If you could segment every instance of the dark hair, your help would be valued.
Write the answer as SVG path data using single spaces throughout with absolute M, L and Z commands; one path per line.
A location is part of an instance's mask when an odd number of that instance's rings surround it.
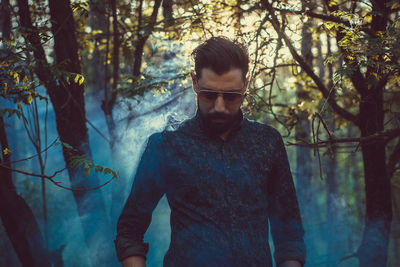
M 201 72 L 203 68 L 209 68 L 220 76 L 234 68 L 239 68 L 242 72 L 242 78 L 244 81 L 248 70 L 249 59 L 246 46 L 237 41 L 232 41 L 226 37 L 221 36 L 217 37 L 213 37 L 207 40 L 194 49 L 191 55 L 194 58 L 196 78 L 199 80 L 201 77 Z

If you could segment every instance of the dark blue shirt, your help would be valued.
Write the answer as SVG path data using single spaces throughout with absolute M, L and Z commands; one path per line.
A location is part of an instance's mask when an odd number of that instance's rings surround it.
M 302 225 L 294 186 L 284 145 L 280 134 L 273 128 L 241 117 L 225 141 L 206 132 L 198 112 L 195 117 L 185 121 L 175 131 L 165 131 L 151 135 L 136 172 L 131 192 L 118 222 L 117 237 L 115 241 L 118 258 L 122 260 L 129 256 L 138 255 L 147 256 L 148 244 L 143 242 L 144 235 L 151 221 L 152 213 L 161 197 L 165 194 L 171 209 L 171 240 L 169 248 L 164 258 L 164 266 L 272 266 L 272 258 L 268 242 L 269 224 L 275 248 L 274 257 L 277 265 L 286 260 L 296 260 L 305 263 L 305 245 L 303 239 L 304 231 Z

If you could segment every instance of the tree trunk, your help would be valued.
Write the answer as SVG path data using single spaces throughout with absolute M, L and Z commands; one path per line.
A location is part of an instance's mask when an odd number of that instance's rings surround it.
M 51 266 L 49 254 L 46 248 L 46 245 L 39 227 L 31 209 L 22 197 L 18 195 L 12 181 L 12 174 L 10 169 L 0 166 L 0 216 L 7 235 L 11 242 L 22 265 L 27 267 L 34 266 L 40 267 Z M 1 151 L 8 147 L 8 143 L 6 133 L 4 122 L 2 117 L 0 117 L 0 135 Z M 2 151 L 2 158 L 0 158 L 0 163 L 5 165 L 9 168 L 11 167 L 9 154 L 4 154 Z
M 113 109 L 116 102 L 117 95 L 116 91 L 119 80 L 119 51 L 120 45 L 118 25 L 117 6 L 117 0 L 110 0 L 113 22 L 113 51 L 112 55 L 113 71 L 113 80 L 110 91 L 108 85 L 105 89 L 105 96 L 101 106 L 104 113 L 109 134 L 110 138 L 110 142 L 109 142 L 111 154 L 112 159 L 117 160 L 117 154 L 115 150 L 115 143 L 119 140 L 117 131 L 115 123 L 113 116 Z M 117 220 L 122 210 L 125 199 L 123 194 L 121 193 L 126 185 L 121 182 L 122 181 L 118 181 L 112 184 L 112 198 L 113 200 L 111 204 L 111 223 L 114 229 L 116 229 Z
M 364 207 L 365 199 L 365 192 L 363 184 L 363 177 L 358 163 L 362 161 L 359 152 L 352 152 L 346 161 L 346 171 L 348 175 L 344 176 L 352 182 L 352 188 L 355 206 L 355 214 L 356 222 L 352 222 L 352 226 L 354 230 L 352 235 L 349 236 L 349 247 L 353 249 L 353 248 L 358 246 L 359 242 L 359 237 L 363 231 L 359 227 L 361 223 L 365 218 L 365 205 Z M 352 125 L 348 125 L 347 130 L 347 136 L 356 136 L 357 134 L 356 127 L 355 129 Z
M 339 205 L 339 186 L 338 179 L 339 177 L 336 173 L 337 166 L 336 153 L 335 149 L 328 147 L 329 150 L 328 155 L 324 156 L 323 160 L 325 164 L 326 171 L 327 193 L 327 222 L 329 226 L 330 231 L 328 231 L 328 247 L 327 252 L 328 258 L 327 263 L 327 267 L 334 267 L 338 265 L 340 255 L 343 255 L 345 247 L 343 243 L 338 241 L 344 241 L 342 234 L 339 228 L 341 222 L 343 224 L 343 220 L 342 211 Z M 333 129 L 334 121 L 333 117 L 328 123 L 329 129 Z M 331 252 L 335 251 L 335 253 Z
M 296 189 L 297 189 L 300 206 L 305 208 L 301 211 L 304 218 L 309 218 L 311 214 L 312 208 L 306 208 L 312 203 L 311 198 L 312 194 L 311 189 L 312 169 L 312 158 L 311 149 L 307 147 L 297 146 L 296 149 Z M 297 117 L 297 123 L 295 129 L 295 136 L 296 140 L 302 140 L 306 142 L 310 142 L 310 123 L 307 112 L 299 110 Z M 304 23 L 304 26 L 302 32 L 302 36 L 301 51 L 308 64 L 312 65 L 312 61 L 313 59 L 311 51 L 311 46 L 312 36 L 308 29 L 313 25 L 309 21 Z M 302 86 L 298 86 L 296 93 L 297 103 L 300 103 L 304 101 L 309 101 L 309 96 Z
M 90 4 L 90 21 L 89 21 L 92 31 L 102 31 L 95 34 L 94 39 L 94 48 L 91 61 L 91 74 L 89 78 L 91 89 L 91 94 L 99 100 L 103 99 L 104 92 L 103 94 L 105 71 L 105 67 L 107 67 L 106 60 L 106 51 L 100 49 L 101 45 L 104 44 L 107 38 L 108 28 L 108 23 L 106 13 L 106 0 L 102 0 L 98 1 L 92 1 Z
M 366 218 L 363 239 L 358 251 L 360 266 L 386 266 L 387 262 L 388 245 L 392 216 L 391 190 L 390 179 L 387 174 L 386 161 L 386 146 L 383 139 L 376 139 L 368 143 L 364 142 L 361 145 L 364 167 L 364 174 L 366 194 Z M 357 84 L 353 84 L 361 93 L 361 98 L 359 108 L 360 128 L 362 137 L 370 136 L 384 130 L 383 90 L 386 83 L 384 79 L 385 76 L 377 65 L 371 65 L 367 67 L 366 79 L 369 88 L 362 88 Z M 388 18 L 388 5 L 389 1 L 372 1 L 372 7 L 374 14 L 372 20 L 371 27 L 374 32 L 385 31 Z M 374 78 L 374 73 L 378 74 L 379 79 Z M 383 61 L 382 56 L 379 57 L 377 61 Z
M 163 0 L 162 2 L 163 12 L 163 16 L 165 21 L 164 25 L 165 27 L 165 31 L 166 31 L 170 30 L 168 28 L 174 25 L 173 10 L 173 0 Z
M 142 25 L 142 21 L 141 14 L 143 13 L 142 6 L 143 0 L 140 1 L 139 14 L 138 30 L 137 34 L 138 38 L 137 42 L 135 46 L 134 60 L 133 69 L 133 76 L 134 76 L 138 77 L 141 73 L 142 58 L 144 49 L 144 46 L 147 40 L 150 36 L 156 23 L 157 19 L 158 10 L 161 4 L 161 0 L 155 0 L 154 3 L 153 10 L 148 25 Z M 141 32 L 144 31 L 144 33 Z M 142 29 L 145 28 L 147 29 Z
M 0 163 L 6 166 L 0 166 L 0 217 L 8 237 L 20 261 L 23 266 L 51 266 L 49 259 L 49 253 L 38 224 L 31 209 L 22 197 L 17 194 L 16 189 L 12 181 L 12 176 L 10 160 L 11 160 L 10 154 L 4 153 L 4 149 L 9 148 L 5 126 L 3 118 L 0 115 L 0 146 L 1 152 Z M 0 5 L 0 14 L 1 20 L 0 24 L 3 40 L 9 40 L 11 35 L 11 26 L 10 5 L 8 0 L 3 0 Z
M 74 147 L 78 151 L 72 153 L 64 148 L 63 153 L 65 158 L 72 187 L 78 187 L 85 188 L 97 186 L 99 182 L 96 176 L 91 176 L 87 177 L 82 167 L 76 168 L 71 166 L 71 156 L 76 155 L 84 155 L 91 159 L 91 152 L 89 144 L 88 134 L 83 93 L 84 93 L 83 87 L 77 83 L 73 82 L 69 84 L 60 76 L 60 84 L 57 88 L 47 89 L 56 114 L 57 129 L 60 136 L 60 140 Z M 112 266 L 115 261 L 115 253 L 112 241 L 112 233 L 101 192 L 98 190 L 94 191 L 73 191 L 73 193 L 81 220 L 86 243 L 92 256 L 92 262 L 94 266 Z M 81 73 L 80 60 L 78 54 L 78 46 L 75 34 L 76 31 L 69 0 L 50 0 L 49 5 L 52 22 L 52 30 L 54 38 L 56 62 L 63 65 L 65 71 L 75 73 Z
M 358 255 L 360 262 L 360 266 L 386 266 L 390 228 L 392 217 L 391 192 L 390 181 L 386 173 L 386 165 L 385 144 L 383 140 L 378 140 L 361 144 L 364 166 L 364 174 L 366 194 L 366 214 L 365 229 L 363 235 L 363 239 L 358 251 Z M 383 89 L 377 87 L 368 90 L 368 94 L 363 97 L 360 102 L 360 124 L 361 136 L 364 137 L 374 134 L 383 130 Z

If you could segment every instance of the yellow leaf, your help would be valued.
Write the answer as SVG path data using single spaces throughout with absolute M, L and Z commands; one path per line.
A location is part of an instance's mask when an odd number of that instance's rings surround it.
M 3 154 L 6 155 L 10 154 L 12 151 L 7 148 L 6 148 L 3 150 Z
M 324 24 L 323 24 L 325 28 L 329 30 L 336 26 L 336 24 L 332 22 L 324 22 Z
M 16 81 L 18 84 L 19 82 L 19 77 L 18 73 L 15 73 L 14 72 L 13 77 Z
M 18 108 L 21 109 L 22 107 L 22 105 L 20 101 L 18 104 Z
M 369 15 L 365 17 L 365 20 L 367 23 L 371 23 L 372 21 L 372 17 L 373 16 Z
M 95 35 L 96 34 L 101 34 L 104 32 L 101 30 L 95 30 L 91 32 L 91 33 Z
M 74 82 L 77 83 L 78 83 L 78 81 L 80 76 L 81 75 L 77 74 L 74 79 Z
M 329 1 L 328 5 L 331 7 L 337 5 L 337 0 L 333 0 Z
M 81 78 L 79 80 L 79 84 L 80 86 L 83 82 L 84 81 L 84 77 L 82 75 Z
M 4 93 L 7 93 L 8 88 L 8 84 L 6 83 L 4 83 Z
M 28 98 L 27 100 L 28 104 L 32 104 L 31 103 L 33 99 L 31 94 L 30 95 L 29 93 Z
M 392 8 L 392 9 L 396 9 L 400 7 L 400 1 L 393 3 Z

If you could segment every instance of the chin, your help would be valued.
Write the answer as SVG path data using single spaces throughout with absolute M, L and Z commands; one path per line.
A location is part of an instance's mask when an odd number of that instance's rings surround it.
M 207 124 L 207 128 L 210 129 L 208 130 L 214 134 L 221 134 L 229 130 L 230 126 L 231 125 L 227 122 L 218 123 L 209 121 Z

